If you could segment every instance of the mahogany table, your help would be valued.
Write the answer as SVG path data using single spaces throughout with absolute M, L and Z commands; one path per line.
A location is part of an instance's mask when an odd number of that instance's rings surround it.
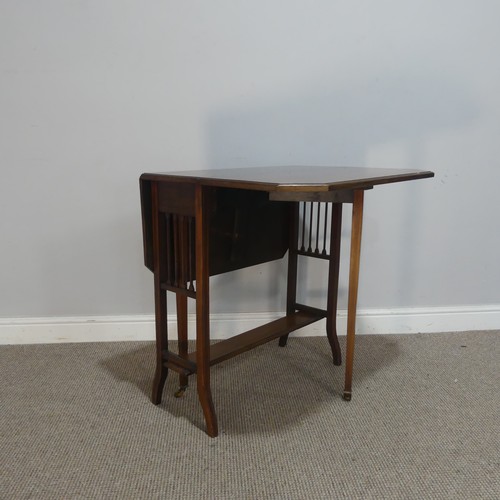
M 187 387 L 189 375 L 196 374 L 198 396 L 204 413 L 208 436 L 215 437 L 219 432 L 210 388 L 210 367 L 220 362 L 277 338 L 280 346 L 285 347 L 289 333 L 326 317 L 326 331 L 335 365 L 341 365 L 341 354 L 336 327 L 342 209 L 344 203 L 352 203 L 352 212 L 344 399 L 351 400 L 357 298 L 362 226 L 364 192 L 376 185 L 433 177 L 433 172 L 370 168 L 287 166 L 143 174 L 140 179 L 145 264 L 154 274 L 156 341 L 156 365 L 152 393 L 152 403 L 160 404 L 168 368 L 180 374 L 180 387 L 175 396 L 181 396 Z M 286 314 L 280 319 L 211 345 L 209 327 L 209 277 L 215 275 L 282 258 L 288 250 L 288 267 Z M 298 255 L 327 260 L 329 268 L 326 310 L 296 302 Z M 168 350 L 166 291 L 176 293 L 178 336 L 178 354 Z M 187 331 L 187 302 L 189 298 L 196 300 L 196 351 L 188 354 Z

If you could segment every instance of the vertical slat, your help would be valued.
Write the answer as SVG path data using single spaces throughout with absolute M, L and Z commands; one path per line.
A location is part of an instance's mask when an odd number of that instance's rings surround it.
M 177 231 L 176 238 L 177 246 L 176 257 L 177 267 L 178 265 L 177 281 L 176 286 L 182 289 L 183 285 L 183 267 L 184 255 L 182 245 L 182 223 L 183 215 L 176 215 L 177 221 Z
M 194 292 L 194 286 L 193 282 L 194 278 L 194 273 L 193 250 L 193 234 L 194 226 L 193 228 L 194 219 L 191 217 L 189 217 L 188 230 L 189 235 L 188 238 L 188 243 L 189 251 L 188 249 L 189 263 L 189 290 Z
M 173 286 L 179 287 L 179 257 L 180 253 L 179 236 L 179 217 L 176 213 L 172 215 L 173 221 L 173 239 L 174 259 L 174 263 L 173 270 L 174 268 L 173 279 Z
M 312 252 L 312 238 L 313 218 L 313 202 L 311 202 L 309 203 L 310 209 L 310 214 L 309 233 L 309 245 L 307 250 L 308 252 Z
M 350 252 L 349 288 L 348 295 L 347 333 L 346 350 L 345 382 L 343 398 L 348 401 L 351 399 L 352 378 L 355 340 L 355 329 L 358 289 L 362 230 L 363 210 L 364 191 L 360 190 L 355 190 L 352 212 L 351 247 Z
M 323 246 L 322 255 L 327 255 L 326 247 L 327 241 L 327 234 L 328 214 L 328 209 L 329 203 L 325 203 L 324 225 L 323 238 Z
M 171 214 L 165 214 L 166 236 L 166 259 L 167 265 L 166 280 L 167 284 L 172 285 L 173 281 L 172 282 L 173 265 L 174 253 L 172 235 L 172 227 Z
M 301 202 L 302 208 L 302 225 L 301 244 L 300 251 L 305 251 L 305 230 L 306 210 L 306 204 L 305 202 Z
M 179 273 L 179 282 L 178 286 L 181 288 L 187 288 L 187 282 L 188 254 L 187 231 L 187 220 L 186 216 L 180 215 L 178 224 L 179 236 L 179 252 L 178 256 L 180 272 Z
M 184 267 L 184 281 L 183 286 L 188 289 L 189 271 L 189 249 L 190 251 L 189 244 L 189 217 L 185 215 L 183 223 L 183 233 L 184 263 L 183 261 Z
M 319 243 L 320 223 L 320 213 L 321 203 L 317 201 L 317 211 L 316 215 L 317 219 L 316 224 L 316 243 L 315 254 L 319 254 Z

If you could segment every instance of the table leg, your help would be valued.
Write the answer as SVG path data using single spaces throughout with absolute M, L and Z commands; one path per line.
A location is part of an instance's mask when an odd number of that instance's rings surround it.
M 342 212 L 342 203 L 332 203 L 331 231 L 330 238 L 330 248 L 329 271 L 328 284 L 327 307 L 326 330 L 332 353 L 334 365 L 339 366 L 342 360 L 341 351 L 337 335 L 337 331 L 336 327 L 337 317 L 338 286 L 339 280 L 340 254 L 341 240 Z
M 350 259 L 349 282 L 348 303 L 347 332 L 346 353 L 345 383 L 343 397 L 347 401 L 351 400 L 351 391 L 354 355 L 355 333 L 356 314 L 359 276 L 362 227 L 363 211 L 364 191 L 358 190 L 354 192 L 354 197 L 352 213 L 352 223 L 351 238 Z
M 188 297 L 177 292 L 176 297 L 177 327 L 178 333 L 178 348 L 179 356 L 186 359 L 188 352 Z M 179 374 L 179 389 L 175 392 L 175 397 L 182 397 L 188 386 L 188 376 L 184 374 Z
M 166 243 L 165 219 L 158 209 L 158 200 L 157 183 L 152 183 L 152 217 L 153 241 L 154 287 L 155 311 L 156 347 L 156 369 L 153 382 L 152 395 L 151 399 L 154 404 L 160 404 L 165 381 L 167 377 L 168 370 L 163 361 L 163 351 L 168 349 L 167 320 L 167 310 L 166 291 L 161 289 L 161 283 L 166 271 L 163 261 L 165 255 Z
M 207 428 L 207 434 L 211 437 L 216 437 L 218 433 L 217 419 L 213 403 L 210 385 L 210 351 L 209 320 L 209 292 L 208 243 L 208 210 L 206 198 L 207 194 L 202 186 L 197 185 L 195 199 L 196 225 L 195 229 L 196 233 L 196 352 L 197 374 L 197 387 L 199 400 L 203 410 Z
M 298 257 L 297 253 L 298 239 L 299 204 L 300 203 L 295 202 L 291 204 L 290 209 L 289 223 L 290 231 L 288 257 L 287 291 L 287 302 L 286 309 L 287 315 L 293 314 L 296 309 L 297 281 L 297 273 Z M 279 337 L 279 346 L 283 347 L 287 345 L 288 334 Z

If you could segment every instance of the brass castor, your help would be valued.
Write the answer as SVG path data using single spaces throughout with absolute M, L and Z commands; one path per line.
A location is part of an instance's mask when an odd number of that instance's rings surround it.
M 174 393 L 174 397 L 179 398 L 183 397 L 188 386 L 187 385 L 179 387 L 179 389 Z
M 343 399 L 346 401 L 350 401 L 352 396 L 351 392 L 349 392 L 345 391 L 343 394 Z

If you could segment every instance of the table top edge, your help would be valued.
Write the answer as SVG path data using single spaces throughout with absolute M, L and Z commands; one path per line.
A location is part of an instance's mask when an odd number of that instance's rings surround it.
M 320 167 L 324 173 L 338 169 L 357 171 L 363 170 L 367 175 L 362 177 L 316 182 L 288 182 L 235 178 L 235 173 L 252 172 L 252 168 L 242 169 L 205 170 L 206 176 L 200 175 L 200 171 L 188 171 L 148 173 L 143 173 L 140 177 L 140 181 L 158 181 L 186 183 L 217 187 L 223 187 L 270 191 L 327 191 L 343 189 L 360 189 L 372 187 L 377 185 L 415 180 L 434 177 L 434 172 L 421 170 L 399 169 L 385 169 L 354 167 Z M 221 172 L 227 172 L 227 177 L 221 177 Z M 376 175 L 376 173 L 383 171 L 383 175 Z M 220 176 L 212 176 L 215 171 Z

